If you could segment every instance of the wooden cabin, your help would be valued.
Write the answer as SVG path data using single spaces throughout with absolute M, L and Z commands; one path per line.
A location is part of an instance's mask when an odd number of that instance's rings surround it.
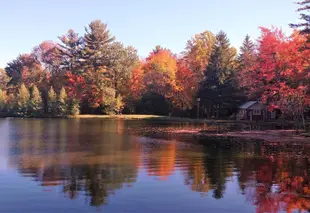
M 276 118 L 276 113 L 274 112 L 268 111 L 265 105 L 258 101 L 248 101 L 240 106 L 238 110 L 237 119 L 240 120 L 259 121 L 272 120 Z

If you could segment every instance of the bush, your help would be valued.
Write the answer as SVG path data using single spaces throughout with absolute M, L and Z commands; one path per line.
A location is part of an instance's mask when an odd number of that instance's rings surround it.
M 151 92 L 147 92 L 149 93 L 144 94 L 140 101 L 139 102 L 136 107 L 136 112 L 140 114 L 145 114 L 164 115 L 168 115 L 170 110 L 169 107 L 169 103 L 165 97 L 159 94 Z
M 119 114 L 122 109 L 124 108 L 124 104 L 122 100 L 122 98 L 119 94 L 116 98 L 115 91 L 113 88 L 106 88 L 103 90 L 102 103 L 101 102 L 102 111 L 106 114 Z

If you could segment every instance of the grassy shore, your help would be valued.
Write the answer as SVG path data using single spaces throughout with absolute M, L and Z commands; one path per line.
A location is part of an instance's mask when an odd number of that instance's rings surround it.
M 110 119 L 131 120 L 151 120 L 167 122 L 197 123 L 206 124 L 218 124 L 222 123 L 231 124 L 250 124 L 261 125 L 261 126 L 273 124 L 279 125 L 284 127 L 286 126 L 293 127 L 294 123 L 293 121 L 286 120 L 264 121 L 258 121 L 239 120 L 235 120 L 205 119 L 184 118 L 178 117 L 165 116 L 155 115 L 137 114 L 115 115 L 103 115 L 85 114 L 81 114 L 83 115 L 73 116 L 69 116 L 65 118 L 76 119 Z M 307 121 L 306 122 L 307 126 L 310 126 L 310 120 L 309 120 Z M 51 117 L 47 117 L 45 118 L 49 118 Z M 45 117 L 40 117 L 43 118 Z
M 189 118 L 173 117 L 169 116 L 149 115 L 134 114 L 118 115 L 101 115 L 85 114 L 81 114 L 83 115 L 72 116 L 68 116 L 64 118 L 75 119 L 111 119 L 132 120 L 156 120 L 160 121 L 179 122 L 202 123 L 246 123 L 250 124 L 253 123 L 257 123 L 254 121 L 246 121 L 230 120 L 226 120 L 206 119 L 197 119 Z M 4 118 L 27 118 L 25 117 L 1 117 Z M 50 117 L 39 117 L 42 118 L 52 118 Z M 51 117 L 54 118 L 62 118 L 60 117 Z
M 202 123 L 246 123 L 250 124 L 253 123 L 257 123 L 254 121 L 234 120 L 226 120 L 206 119 L 196 119 L 190 118 L 172 117 L 168 116 L 150 115 L 141 115 L 137 114 L 127 115 L 98 115 L 84 114 L 86 115 L 82 115 L 74 116 L 76 117 L 71 116 L 68 118 L 89 119 L 113 119 L 134 120 L 158 120 L 162 121 L 181 122 Z
M 86 118 L 101 119 L 123 119 L 127 120 L 136 119 L 160 119 L 166 116 L 149 115 L 135 115 L 137 114 L 131 115 L 99 115 L 83 114 L 84 115 L 73 116 L 69 116 L 69 118 L 78 118 L 82 119 Z
M 138 114 L 124 115 L 96 115 L 86 114 L 84 115 L 79 115 L 74 117 L 70 116 L 69 118 L 74 118 L 83 119 L 87 118 L 87 119 L 91 118 L 92 119 L 113 119 L 132 120 L 158 120 L 162 121 L 181 122 L 191 122 L 200 123 L 213 122 L 216 120 L 197 119 L 188 118 L 174 117 L 167 116 L 151 115 L 142 115 Z M 218 122 L 235 122 L 233 121 L 217 120 L 215 121 Z

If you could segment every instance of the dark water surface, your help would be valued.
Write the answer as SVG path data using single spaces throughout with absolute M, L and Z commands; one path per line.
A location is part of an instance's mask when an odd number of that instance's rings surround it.
M 174 125 L 137 121 L 83 119 L 79 120 L 45 119 L 0 119 L 0 212 L 7 213 L 38 213 L 46 212 L 50 213 L 65 212 L 71 213 L 84 212 L 113 212 L 117 213 L 126 212 L 151 213 L 160 212 L 193 213 L 212 212 L 216 213 L 227 212 L 266 212 L 270 213 L 283 212 L 307 212 L 310 207 L 310 189 L 309 185 L 310 173 L 310 147 L 306 144 L 298 144 L 282 146 L 254 141 L 245 141 L 239 140 L 229 141 L 222 139 L 196 139 L 191 142 L 185 142 L 180 138 L 160 139 L 143 136 L 143 131 L 149 127 L 156 130 L 156 126 L 171 128 L 179 128 Z

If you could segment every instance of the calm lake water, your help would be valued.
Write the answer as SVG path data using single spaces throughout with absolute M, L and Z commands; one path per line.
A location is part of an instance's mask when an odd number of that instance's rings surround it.
M 238 213 L 247 212 L 271 213 L 282 212 L 307 212 L 310 208 L 310 189 L 309 185 L 310 173 L 310 147 L 306 144 L 285 145 L 281 146 L 257 141 L 251 141 L 197 138 L 183 141 L 181 137 L 159 138 L 152 138 L 144 134 L 149 129 L 160 131 L 164 128 L 180 128 L 180 125 L 156 122 L 88 119 L 75 120 L 55 119 L 0 119 L 0 213 L 25 213 L 92 212 L 119 213 L 123 212 L 152 213 L 158 212 L 177 213 L 234 212 Z

